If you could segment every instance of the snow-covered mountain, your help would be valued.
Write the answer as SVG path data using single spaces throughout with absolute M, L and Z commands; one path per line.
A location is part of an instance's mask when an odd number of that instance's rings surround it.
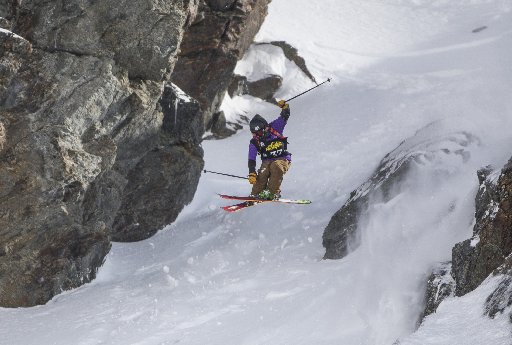
M 435 266 L 451 259 L 453 245 L 472 236 L 479 169 L 490 164 L 500 169 L 512 154 L 512 99 L 512 0 L 422 0 L 342 1 L 272 0 L 266 20 L 256 38 L 258 42 L 285 41 L 298 49 L 318 83 L 332 77 L 332 81 L 289 103 L 292 115 L 285 131 L 294 160 L 281 188 L 286 197 L 312 199 L 312 205 L 262 204 L 232 215 L 219 208 L 228 203 L 215 193 L 249 194 L 250 185 L 245 181 L 211 174 L 202 176 L 193 201 L 181 213 L 176 221 L 145 242 L 114 244 L 96 280 L 80 288 L 60 294 L 44 306 L 22 309 L 0 309 L 0 344 L 182 344 L 191 345 L 218 344 L 253 345 L 259 344 L 378 345 L 385 344 L 512 345 L 511 305 L 492 319 L 484 315 L 484 303 L 500 281 L 490 276 L 479 288 L 461 297 L 449 297 L 418 327 L 425 300 L 426 280 Z M 287 99 L 315 85 L 276 45 L 253 45 L 235 71 L 253 81 L 272 73 L 283 77 L 283 84 L 276 97 Z M 324 260 L 323 233 L 331 218 L 352 196 L 368 195 L 366 215 L 357 221 L 358 241 L 340 260 Z M 228 139 L 203 141 L 206 169 L 245 176 L 250 135 L 246 128 Z M 222 107 L 229 122 L 258 113 L 271 120 L 280 113 L 276 106 L 246 95 L 225 99 Z M 404 162 L 412 158 L 415 165 L 389 187 L 393 193 L 366 193 L 380 162 Z

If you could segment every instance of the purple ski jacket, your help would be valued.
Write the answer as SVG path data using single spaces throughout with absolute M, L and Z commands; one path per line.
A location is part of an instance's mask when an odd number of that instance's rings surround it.
M 253 144 L 252 139 L 249 144 L 248 156 L 249 164 L 249 172 L 255 172 L 255 165 L 256 159 L 258 152 L 258 148 Z M 287 123 L 287 116 L 283 116 L 283 111 L 280 116 L 269 124 L 269 126 L 282 135 L 285 127 Z M 280 159 L 286 159 L 291 162 L 291 155 L 289 152 L 286 156 L 282 157 L 275 158 L 263 159 L 263 161 L 268 161 Z M 269 132 L 268 132 L 262 140 L 272 140 L 278 138 L 278 137 Z

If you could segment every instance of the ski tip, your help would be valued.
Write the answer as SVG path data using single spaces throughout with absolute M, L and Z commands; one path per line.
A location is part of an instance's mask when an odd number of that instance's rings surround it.
M 296 204 L 311 204 L 312 202 L 311 200 L 305 199 L 287 199 L 283 198 L 281 199 L 273 200 L 274 202 L 278 202 Z

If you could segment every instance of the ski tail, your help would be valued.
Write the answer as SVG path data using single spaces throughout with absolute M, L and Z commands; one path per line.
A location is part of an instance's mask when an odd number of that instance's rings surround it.
M 244 196 L 235 196 L 222 194 L 218 194 L 221 198 L 233 200 L 252 201 L 258 201 L 263 200 L 256 197 Z
M 226 211 L 231 213 L 240 211 L 244 209 L 255 205 L 261 202 L 262 201 L 247 201 L 233 205 L 227 206 L 222 207 L 222 209 Z

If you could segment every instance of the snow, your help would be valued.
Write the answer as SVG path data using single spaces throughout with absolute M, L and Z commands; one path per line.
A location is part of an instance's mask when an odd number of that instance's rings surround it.
M 26 41 L 24 38 L 8 30 L 1 28 L 0 29 L 0 33 L 4 34 L 8 36 L 11 36 L 17 39 L 20 39 Z
M 416 330 L 427 277 L 436 263 L 449 261 L 454 243 L 471 237 L 475 194 L 478 188 L 477 169 L 487 165 L 502 166 L 510 156 L 512 113 L 511 92 L 512 0 L 420 0 L 342 1 L 272 0 L 267 18 L 257 38 L 259 42 L 284 40 L 296 47 L 319 83 L 331 76 L 334 80 L 290 102 L 292 116 L 285 132 L 294 159 L 282 187 L 284 197 L 312 199 L 312 205 L 262 204 L 232 215 L 219 208 L 229 203 L 214 193 L 248 194 L 250 187 L 246 181 L 210 174 L 202 176 L 193 202 L 185 208 L 176 221 L 145 242 L 114 245 L 95 281 L 80 288 L 62 293 L 44 306 L 22 309 L 0 309 L 0 344 L 137 344 L 338 345 L 371 345 L 392 344 L 400 338 L 400 345 L 434 344 L 511 345 L 510 308 L 492 320 L 483 315 L 483 304 L 495 285 L 493 278 L 464 297 L 450 298 Z M 372 200 L 369 217 L 360 222 L 362 245 L 342 260 L 323 261 L 322 233 L 328 221 L 354 190 L 369 178 L 382 158 L 416 133 L 425 134 L 426 147 L 418 136 L 414 148 L 453 149 L 460 132 L 469 133 L 474 141 L 464 149 L 470 154 L 464 160 L 458 155 L 427 155 L 401 185 L 396 197 L 389 201 Z M 314 86 L 310 80 L 273 45 L 254 45 L 236 70 L 254 80 L 273 72 L 285 78 L 277 96 L 286 99 Z M 206 169 L 246 176 L 249 132 L 245 129 L 230 138 L 204 142 Z M 259 113 L 271 121 L 280 112 L 276 106 L 248 96 L 227 98 L 222 106 L 229 121 Z M 474 34 L 473 30 L 487 25 L 486 29 Z
M 499 278 L 496 277 L 486 280 L 478 290 L 469 293 L 463 298 L 450 298 L 444 301 L 439 307 L 436 313 L 426 318 L 422 326 L 417 332 L 406 338 L 401 340 L 400 345 L 449 344 L 465 345 L 484 344 L 512 344 L 512 336 L 510 320 L 507 313 L 499 314 L 493 319 L 482 317 L 483 311 L 482 298 L 491 294 L 497 286 Z
M 176 94 L 177 98 L 181 100 L 186 103 L 192 102 L 192 98 L 181 89 L 175 84 L 172 83 L 170 84 L 173 90 L 173 93 Z

